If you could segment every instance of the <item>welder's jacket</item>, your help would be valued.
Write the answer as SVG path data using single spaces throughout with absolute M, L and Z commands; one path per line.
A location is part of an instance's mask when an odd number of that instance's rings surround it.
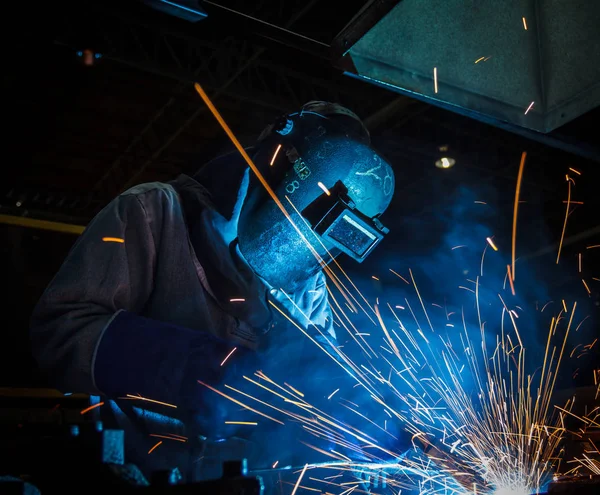
M 186 448 L 185 444 L 167 440 L 150 456 L 146 452 L 161 439 L 149 434 L 185 434 L 185 425 L 168 414 L 169 408 L 151 412 L 152 404 L 131 398 L 107 397 L 98 384 L 93 370 L 100 359 L 126 382 L 137 375 L 150 387 L 155 386 L 159 395 L 176 389 L 185 365 L 188 341 L 179 334 L 207 332 L 231 342 L 231 347 L 258 348 L 264 338 L 254 329 L 250 312 L 244 316 L 243 303 L 229 301 L 252 295 L 227 292 L 224 287 L 235 289 L 235 263 L 231 263 L 227 242 L 235 228 L 228 220 L 235 204 L 240 202 L 239 185 L 247 173 L 237 160 L 228 157 L 212 168 L 217 171 L 206 188 L 190 177 L 182 176 L 171 183 L 148 183 L 131 188 L 114 199 L 92 220 L 76 243 L 34 310 L 31 327 L 31 336 L 34 355 L 53 386 L 66 393 L 80 392 L 92 394 L 94 402 L 105 401 L 104 405 L 96 410 L 105 424 L 125 429 L 127 451 L 130 461 L 144 466 L 146 472 L 181 464 L 181 450 L 172 453 L 169 447 Z M 294 301 L 315 326 L 334 336 L 324 276 L 320 273 L 307 282 L 305 289 L 293 295 Z M 114 324 L 121 325 L 114 334 L 123 341 L 109 356 L 98 356 L 105 330 Z M 304 328 L 310 327 L 308 320 L 288 303 L 287 309 Z M 290 329 L 299 341 L 306 340 L 298 329 Z M 146 338 L 141 332 L 149 321 L 153 322 Z M 148 318 L 142 326 L 137 324 L 137 317 Z M 221 361 L 224 356 L 216 356 L 212 365 Z M 130 394 L 134 396 L 140 391 L 131 389 Z

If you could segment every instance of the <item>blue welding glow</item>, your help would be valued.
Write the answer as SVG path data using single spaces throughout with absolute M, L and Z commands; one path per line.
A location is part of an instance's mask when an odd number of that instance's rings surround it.
M 203 12 L 189 8 L 190 7 L 183 6 L 173 2 L 166 0 L 161 0 L 161 2 L 166 4 L 180 9 L 203 17 L 208 17 L 206 16 L 208 15 Z

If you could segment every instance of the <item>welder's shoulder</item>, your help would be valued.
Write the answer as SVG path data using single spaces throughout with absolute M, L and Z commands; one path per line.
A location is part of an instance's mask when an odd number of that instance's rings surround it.
M 135 197 L 145 208 L 149 207 L 154 208 L 162 206 L 171 206 L 179 202 L 179 197 L 174 187 L 170 184 L 162 182 L 147 182 L 131 187 L 119 195 L 118 199 L 127 201 Z

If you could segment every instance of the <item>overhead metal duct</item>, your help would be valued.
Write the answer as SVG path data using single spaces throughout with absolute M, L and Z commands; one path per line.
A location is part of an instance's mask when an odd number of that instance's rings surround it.
M 503 122 L 539 132 L 546 133 L 600 105 L 600 0 L 426 0 L 378 1 L 370 2 L 339 35 L 334 42 L 339 54 L 352 61 L 348 73 L 375 83 L 485 121 Z

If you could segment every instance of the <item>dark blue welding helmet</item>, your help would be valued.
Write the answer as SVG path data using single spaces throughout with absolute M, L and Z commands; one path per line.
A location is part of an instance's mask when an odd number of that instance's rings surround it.
M 342 252 L 361 263 L 373 250 L 389 230 L 378 219 L 390 203 L 394 191 L 395 181 L 392 168 L 384 158 L 371 148 L 368 131 L 356 115 L 342 106 L 326 102 L 310 102 L 297 112 L 284 115 L 263 132 L 251 158 L 269 185 L 290 216 L 297 228 L 293 226 L 253 173 L 247 195 L 241 210 L 238 226 L 238 240 L 241 253 L 255 272 L 273 287 L 291 291 L 295 290 Z

